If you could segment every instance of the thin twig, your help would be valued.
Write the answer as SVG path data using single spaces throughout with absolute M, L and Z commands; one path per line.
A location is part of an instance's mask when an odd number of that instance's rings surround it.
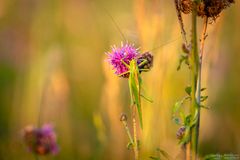
M 179 0 L 175 0 L 175 5 L 177 14 L 178 20 L 180 27 L 183 40 L 186 47 L 190 46 L 189 45 L 186 37 L 186 32 L 184 28 L 184 25 L 181 12 L 179 6 Z M 191 145 L 189 141 L 186 145 L 185 154 L 185 158 L 186 160 L 190 160 L 191 158 L 191 147 L 190 147 Z
M 200 53 L 200 60 L 202 60 L 203 52 L 204 48 L 204 44 L 206 43 L 204 43 L 207 36 L 206 32 L 207 30 L 208 21 L 208 17 L 206 15 L 204 18 L 204 24 L 201 37 Z
M 181 12 L 179 6 L 179 0 L 175 0 L 175 4 L 177 15 L 181 30 L 182 37 L 186 46 L 188 46 L 188 44 L 186 36 L 186 32 L 184 28 L 184 25 Z
M 134 143 L 134 141 L 131 134 L 128 126 L 126 121 L 122 121 L 123 124 L 129 138 L 131 144 L 133 145 Z

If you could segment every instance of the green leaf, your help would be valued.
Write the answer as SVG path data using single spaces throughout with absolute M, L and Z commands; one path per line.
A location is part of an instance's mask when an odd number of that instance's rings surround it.
M 235 154 L 222 154 L 224 155 L 218 154 L 209 154 L 205 156 L 204 159 L 205 160 L 239 160 L 240 156 L 239 158 L 239 155 Z
M 203 105 L 200 105 L 200 107 L 206 109 L 210 109 L 210 107 L 207 107 Z
M 159 148 L 156 148 L 156 150 L 159 154 L 159 156 L 151 156 L 148 158 L 155 160 L 161 160 L 162 158 L 165 159 L 169 160 L 172 159 L 170 155 L 165 151 Z
M 174 105 L 172 110 L 172 114 L 173 120 L 177 125 L 180 125 L 182 120 L 183 123 L 185 119 L 185 114 L 181 111 L 178 110 L 183 106 L 183 103 L 187 100 L 192 98 L 189 96 L 187 96 L 185 97 L 180 101 L 177 101 Z M 179 117 L 180 115 L 181 121 L 180 120 L 180 119 L 176 117 L 176 113 L 179 111 Z
M 129 150 L 133 148 L 133 143 L 129 142 L 128 141 L 127 148 Z
M 185 91 L 190 97 L 191 94 L 191 90 L 192 92 L 191 86 L 187 86 L 185 89 Z
M 191 97 L 189 96 L 184 97 L 181 101 L 177 101 L 174 105 L 172 111 L 174 113 L 176 113 L 180 108 L 186 100 L 191 99 Z
M 151 103 L 153 103 L 153 100 L 141 94 L 141 98 L 142 97 L 147 101 Z
M 169 160 L 170 159 L 171 159 L 170 155 L 165 151 L 159 148 L 155 149 L 159 152 L 160 152 L 161 155 L 165 158 Z
M 201 96 L 201 102 L 204 102 L 208 97 L 209 96 Z
M 178 64 L 177 70 L 180 70 L 181 68 L 182 63 L 185 62 L 185 64 L 188 64 L 187 60 L 188 62 L 188 56 L 186 54 L 182 54 L 179 60 L 179 66 Z
M 182 122 L 184 122 L 186 115 L 184 114 L 185 113 L 180 111 L 179 114 L 180 117 Z
M 179 101 L 174 104 L 172 112 L 175 113 L 178 111 L 182 104 L 182 103 L 183 102 Z
M 190 126 L 191 120 L 192 115 L 190 114 L 186 116 L 184 120 L 184 125 L 186 126 Z
M 198 120 L 198 115 L 199 117 L 198 112 L 198 110 L 195 110 L 195 113 L 193 119 L 191 119 L 190 127 L 193 127 L 196 123 Z
M 160 157 L 149 156 L 151 157 L 148 158 L 155 160 L 161 160 Z
M 180 125 L 181 125 L 180 120 L 179 118 L 174 117 L 173 120 L 175 123 L 175 124 Z
M 217 154 L 208 154 L 210 155 L 206 155 L 204 158 L 204 160 L 221 160 L 221 155 Z

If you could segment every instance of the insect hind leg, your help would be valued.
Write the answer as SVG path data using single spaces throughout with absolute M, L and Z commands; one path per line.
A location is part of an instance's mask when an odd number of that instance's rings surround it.
M 138 63 L 138 67 L 141 67 L 149 62 L 148 61 L 147 59 L 143 59 L 142 63 L 141 61 L 139 65 Z

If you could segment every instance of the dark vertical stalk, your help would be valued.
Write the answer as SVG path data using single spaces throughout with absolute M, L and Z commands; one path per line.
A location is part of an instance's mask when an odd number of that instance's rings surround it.
M 190 132 L 191 136 L 191 143 L 190 141 L 191 147 L 191 158 L 192 160 L 196 160 L 197 159 L 198 141 L 199 132 L 198 128 L 199 124 L 199 115 L 200 107 L 197 101 L 197 97 L 196 96 L 198 79 L 199 71 L 199 59 L 197 41 L 197 1 L 195 0 L 193 1 L 192 20 L 192 39 L 191 41 L 192 45 L 190 58 L 191 70 L 191 99 L 192 99 L 191 103 L 191 107 L 190 112 L 191 110 L 192 119 L 195 123 L 191 128 Z M 195 119 L 196 117 L 196 121 Z
M 202 60 L 203 56 L 204 44 L 206 38 L 206 34 L 208 21 L 208 17 L 204 17 L 204 22 L 203 29 L 201 37 L 200 52 L 199 58 L 199 62 L 198 65 L 199 63 L 198 75 L 197 92 L 197 97 L 198 111 L 196 129 L 197 134 L 198 132 L 197 139 L 199 136 L 200 129 L 199 131 L 200 125 L 200 117 L 201 101 L 201 82 L 202 72 L 201 74 L 202 70 Z M 197 142 L 196 155 L 198 152 L 198 144 Z

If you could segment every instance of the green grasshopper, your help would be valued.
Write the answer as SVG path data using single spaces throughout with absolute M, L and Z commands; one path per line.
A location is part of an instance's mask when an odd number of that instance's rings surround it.
M 124 74 L 129 74 L 129 77 L 128 81 L 130 90 L 131 102 L 131 106 L 132 106 L 136 105 L 138 111 L 140 123 L 141 128 L 143 128 L 142 116 L 141 101 L 141 96 L 148 101 L 152 102 L 153 101 L 148 98 L 147 98 L 141 94 L 142 79 L 141 78 L 140 73 L 143 71 L 149 71 L 149 69 L 144 69 L 146 68 L 140 69 L 138 68 L 144 65 L 149 62 L 145 59 L 139 64 L 137 64 L 137 60 L 135 59 L 131 60 L 129 64 L 123 61 L 124 57 L 121 61 L 129 70 L 127 72 L 117 75 L 119 76 L 126 75 Z M 114 19 L 110 13 L 104 8 L 103 9 L 108 17 L 109 15 L 109 17 L 118 31 L 121 35 L 124 41 L 127 42 L 127 41 L 123 33 Z M 177 39 L 173 40 L 170 41 L 166 43 L 152 49 L 151 51 L 158 49 L 162 47 L 179 39 L 179 36 Z M 146 52 L 142 54 L 149 53 L 147 52 Z
M 138 112 L 139 119 L 141 128 L 143 129 L 142 115 L 141 100 L 141 96 L 148 100 L 148 101 L 152 101 L 142 95 L 141 92 L 142 80 L 140 75 L 140 71 L 149 71 L 149 69 L 140 69 L 138 68 L 147 63 L 147 60 L 145 59 L 139 64 L 137 64 L 137 60 L 136 59 L 132 59 L 129 64 L 128 64 L 122 60 L 120 61 L 130 70 L 119 75 L 118 76 L 124 75 L 125 74 L 129 74 L 128 82 L 130 91 L 131 101 L 131 106 L 132 106 L 136 105 Z

